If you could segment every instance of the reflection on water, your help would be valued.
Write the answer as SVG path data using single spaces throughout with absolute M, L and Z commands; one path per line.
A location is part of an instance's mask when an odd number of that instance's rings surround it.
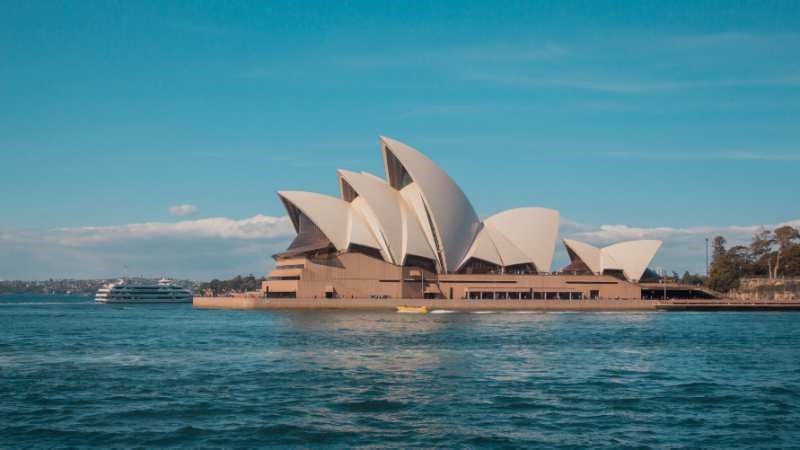
M 426 447 L 730 447 L 794 446 L 800 437 L 800 336 L 796 313 L 526 313 L 504 312 L 413 315 L 369 312 L 288 312 L 193 310 L 188 304 L 124 309 L 86 304 L 85 299 L 33 297 L 5 303 L 0 316 L 0 428 L 0 447 L 113 446 L 261 447 L 355 446 Z

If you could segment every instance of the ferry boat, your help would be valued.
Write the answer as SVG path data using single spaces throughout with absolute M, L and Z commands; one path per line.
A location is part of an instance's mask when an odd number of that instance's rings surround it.
M 156 284 L 133 284 L 123 280 L 105 285 L 97 291 L 95 301 L 99 303 L 192 303 L 193 299 L 193 295 L 191 291 L 180 286 L 176 285 L 174 281 L 167 279 L 162 279 Z

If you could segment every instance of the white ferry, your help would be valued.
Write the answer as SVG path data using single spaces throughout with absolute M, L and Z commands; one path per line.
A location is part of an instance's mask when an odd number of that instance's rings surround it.
M 99 289 L 96 294 L 95 301 L 99 303 L 192 303 L 193 299 L 192 291 L 176 285 L 174 281 L 167 279 L 162 279 L 156 284 L 132 284 L 124 280 L 108 284 Z

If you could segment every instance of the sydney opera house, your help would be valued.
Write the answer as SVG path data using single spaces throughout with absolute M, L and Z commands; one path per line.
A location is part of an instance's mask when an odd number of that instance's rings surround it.
M 556 272 L 551 271 L 559 228 L 559 211 L 537 207 L 522 207 L 501 212 L 481 220 L 465 194 L 449 175 L 422 153 L 399 141 L 381 136 L 380 143 L 386 179 L 366 172 L 338 171 L 339 197 L 301 191 L 279 191 L 279 195 L 298 234 L 286 251 L 275 255 L 276 265 L 263 285 L 266 298 L 297 298 L 494 299 L 640 299 L 653 293 L 641 283 L 650 262 L 661 245 L 661 241 L 647 240 L 622 242 L 602 248 L 569 239 L 563 241 L 572 263 Z

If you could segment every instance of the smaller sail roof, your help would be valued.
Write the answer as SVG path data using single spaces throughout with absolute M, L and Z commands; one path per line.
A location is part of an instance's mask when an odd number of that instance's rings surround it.
M 536 207 L 525 207 L 504 211 L 487 218 L 484 222 L 492 231 L 493 235 L 499 233 L 527 257 L 527 262 L 532 262 L 538 271 L 543 272 L 549 271 L 552 263 L 558 231 L 560 214 L 555 210 Z M 517 259 L 510 254 L 506 256 L 501 250 L 501 258 L 510 260 Z M 509 249 L 505 253 L 513 251 Z
M 614 268 L 622 270 L 629 279 L 638 281 L 645 271 L 662 244 L 661 240 L 636 240 L 617 243 L 604 248 L 602 253 L 613 259 Z
M 562 240 L 569 251 L 571 257 L 576 257 L 583 261 L 592 272 L 601 273 L 607 270 L 621 270 L 627 279 L 633 281 L 638 281 L 645 271 L 662 244 L 661 240 L 640 240 L 620 242 L 603 248 L 598 248 L 586 243 L 569 239 Z
M 603 272 L 602 258 L 601 249 L 584 242 L 568 239 L 563 239 L 564 244 L 570 254 L 571 259 L 578 258 L 594 273 L 599 273 Z
M 369 226 L 363 216 L 352 208 L 350 204 L 338 198 L 316 193 L 300 191 L 279 191 L 278 194 L 286 206 L 291 219 L 296 231 L 299 231 L 299 212 L 301 212 L 318 227 L 338 250 L 345 250 L 352 244 L 362 245 L 373 248 L 381 248 L 369 230 Z
M 478 233 L 472 245 L 460 264 L 461 267 L 472 258 L 479 259 L 500 266 L 504 265 L 500 255 L 487 228 L 484 226 Z

